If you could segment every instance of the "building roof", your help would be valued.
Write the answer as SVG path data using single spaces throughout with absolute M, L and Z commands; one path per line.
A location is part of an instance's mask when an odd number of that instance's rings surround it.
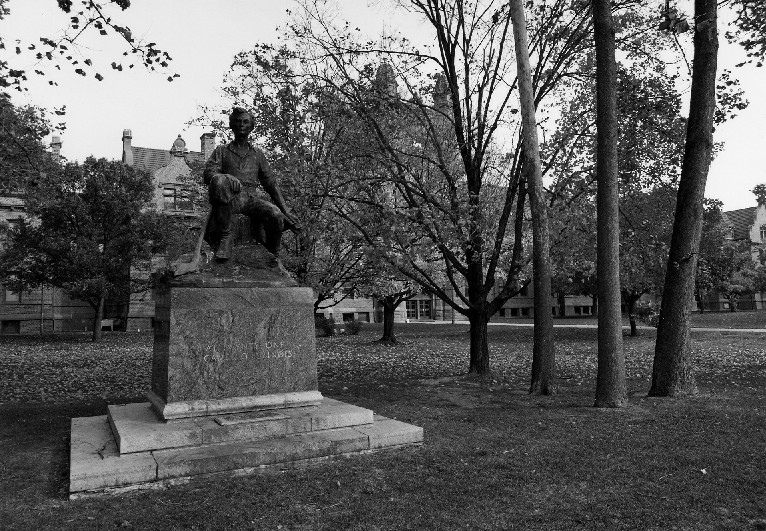
M 750 231 L 755 221 L 757 207 L 749 207 L 742 209 L 725 212 L 722 213 L 732 230 L 732 238 L 736 240 L 750 239 Z
M 132 147 L 133 155 L 133 163 L 134 167 L 144 170 L 152 174 L 158 169 L 168 165 L 173 157 L 170 151 L 166 149 L 160 149 L 137 147 Z M 204 155 L 200 152 L 189 151 L 183 155 L 187 162 L 204 162 Z

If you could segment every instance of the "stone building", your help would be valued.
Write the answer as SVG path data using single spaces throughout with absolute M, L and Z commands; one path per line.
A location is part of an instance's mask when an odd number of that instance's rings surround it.
M 155 186 L 155 205 L 157 209 L 188 219 L 192 224 L 199 215 L 192 200 L 192 188 L 188 179 L 194 163 L 204 163 L 215 148 L 215 135 L 207 132 L 201 136 L 200 151 L 190 151 L 180 134 L 171 144 L 170 149 L 145 148 L 132 145 L 132 132 L 124 129 L 122 137 L 122 151 L 121 160 L 128 165 L 149 172 L 152 176 Z M 5 334 L 75 331 L 86 331 L 92 328 L 93 309 L 84 302 L 69 299 L 61 290 L 50 287 L 17 293 L 0 287 L 0 333 Z M 147 329 L 151 327 L 154 314 L 154 303 L 149 292 L 131 295 L 127 322 L 119 324 L 129 330 Z M 0 190 L 0 222 L 17 223 L 25 216 L 22 187 L 9 185 Z M 124 304 L 115 301 L 108 301 L 106 317 L 118 317 Z M 58 136 L 54 136 L 50 145 L 52 157 L 59 158 L 62 142 Z M 148 272 L 134 272 L 134 274 L 148 274 Z
M 760 201 L 757 206 L 723 212 L 723 217 L 729 228 L 728 240 L 744 242 L 749 243 L 753 261 L 759 261 L 766 253 L 766 204 Z M 740 297 L 736 307 L 741 310 L 766 310 L 766 292 L 758 292 Z M 717 294 L 705 299 L 705 310 L 729 310 L 729 302 Z
M 195 191 L 190 175 L 195 164 L 202 165 L 210 156 L 215 148 L 216 138 L 214 133 L 204 133 L 200 138 L 200 151 L 190 151 L 180 133 L 168 149 L 162 149 L 133 146 L 132 130 L 125 129 L 122 136 L 122 162 L 129 166 L 148 172 L 152 177 L 155 189 L 154 200 L 156 209 L 170 215 L 186 219 L 193 225 L 201 214 L 193 199 Z M 150 291 L 131 295 L 126 330 L 148 329 L 152 327 L 154 312 L 154 303 Z M 135 271 L 131 274 L 150 274 L 147 272 Z

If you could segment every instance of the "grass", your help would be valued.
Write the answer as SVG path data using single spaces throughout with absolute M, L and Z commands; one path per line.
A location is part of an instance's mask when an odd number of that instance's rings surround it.
M 151 338 L 146 335 L 112 333 L 98 350 L 75 336 L 59 338 L 53 343 L 23 338 L 0 341 L 0 379 L 17 382 L 0 389 L 0 527 L 12 529 L 280 529 L 285 530 L 396 529 L 677 529 L 681 530 L 766 529 L 766 345 L 762 336 L 727 333 L 694 334 L 699 396 L 683 400 L 647 399 L 654 332 L 624 340 L 631 406 L 621 410 L 596 410 L 592 406 L 596 355 L 596 330 L 557 329 L 558 393 L 550 398 L 526 394 L 533 330 L 505 327 L 489 327 L 493 376 L 482 381 L 461 377 L 467 368 L 467 326 L 396 325 L 401 345 L 392 348 L 376 343 L 381 328 L 369 326 L 359 335 L 318 339 L 320 389 L 326 395 L 425 427 L 426 443 L 422 448 L 385 452 L 273 475 L 200 480 L 163 491 L 149 491 L 69 502 L 66 498 L 69 424 L 71 417 L 104 414 L 106 403 L 136 400 L 148 380 Z M 94 389 L 82 391 L 70 383 L 55 384 L 57 369 L 62 379 L 74 378 L 66 360 L 76 360 L 78 371 L 94 375 L 77 381 Z M 25 365 L 15 357 L 32 357 Z M 111 366 L 123 375 L 113 378 Z M 45 394 L 33 389 L 47 386 Z
M 702 313 L 697 312 L 691 313 L 691 322 L 693 327 L 702 328 L 747 329 L 766 329 L 766 311 L 760 309 L 759 311 L 715 312 L 706 311 Z M 554 325 L 597 325 L 597 317 L 588 316 L 586 317 L 577 317 L 555 318 Z M 513 318 L 506 322 L 513 324 L 532 324 L 533 320 L 529 318 Z M 629 324 L 628 317 L 623 315 L 623 324 L 626 328 Z M 639 319 L 638 326 L 645 326 Z
M 725 312 L 712 312 L 696 313 L 692 315 L 692 320 L 693 326 L 709 328 L 727 328 L 734 329 L 741 328 L 762 329 L 766 328 L 766 311 L 745 311 L 731 312 L 727 311 Z

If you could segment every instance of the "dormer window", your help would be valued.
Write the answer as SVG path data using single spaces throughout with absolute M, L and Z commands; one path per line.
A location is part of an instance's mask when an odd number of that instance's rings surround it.
M 172 185 L 174 186 L 167 186 L 163 188 L 163 209 L 169 211 L 194 211 L 193 203 L 191 199 L 191 191 L 187 188 L 180 186 Z

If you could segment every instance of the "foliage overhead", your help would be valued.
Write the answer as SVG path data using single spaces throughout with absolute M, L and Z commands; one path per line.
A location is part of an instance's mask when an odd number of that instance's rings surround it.
M 8 52 L 15 54 L 7 59 L 0 59 L 0 90 L 12 89 L 19 91 L 27 91 L 25 84 L 30 74 L 27 69 L 16 66 L 14 59 L 31 53 L 35 63 L 34 74 L 49 77 L 49 84 L 53 86 L 58 84 L 51 76 L 47 64 L 58 70 L 64 65 L 70 68 L 77 74 L 84 77 L 91 75 L 99 81 L 104 80 L 103 67 L 96 66 L 88 55 L 87 46 L 80 45 L 84 38 L 91 35 L 117 38 L 123 43 L 125 62 L 112 61 L 111 69 L 118 71 L 141 64 L 151 71 L 166 70 L 172 58 L 153 42 L 147 42 L 135 37 L 131 29 L 119 23 L 119 11 L 114 13 L 114 8 L 124 11 L 130 7 L 130 0 L 78 0 L 57 0 L 57 6 L 50 9 L 58 9 L 69 15 L 68 25 L 56 35 L 40 35 L 37 41 L 16 42 Z M 11 12 L 7 6 L 8 0 L 0 0 L 0 22 L 10 16 Z M 0 35 L 0 50 L 6 50 L 6 43 Z M 180 75 L 172 72 L 167 79 L 171 81 Z
M 725 34 L 731 42 L 738 42 L 747 52 L 748 62 L 755 62 L 757 67 L 763 66 L 766 49 L 766 4 L 761 0 L 730 0 L 738 15 L 735 21 L 736 29 Z
M 21 193 L 27 182 L 37 177 L 40 173 L 49 171 L 58 161 L 54 161 L 46 151 L 41 139 L 50 133 L 50 126 L 44 110 L 33 106 L 15 106 L 8 95 L 0 94 L 0 188 L 7 193 Z

